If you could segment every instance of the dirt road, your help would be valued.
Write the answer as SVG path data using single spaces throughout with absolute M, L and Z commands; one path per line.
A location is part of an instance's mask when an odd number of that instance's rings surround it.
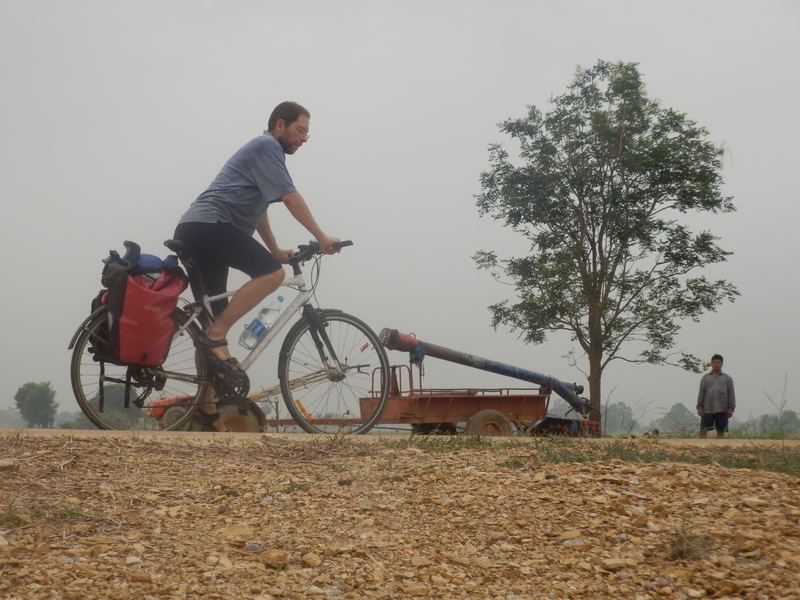
M 800 486 L 794 477 L 764 471 L 725 468 L 713 461 L 713 452 L 730 452 L 756 442 L 737 440 L 626 441 L 579 440 L 496 442 L 489 447 L 413 445 L 404 437 L 323 438 L 248 434 L 149 434 L 0 430 L 0 598 L 95 600 L 108 598 L 335 599 L 430 597 L 447 599 L 608 598 L 639 600 L 703 598 L 800 599 Z M 624 444 L 628 459 L 590 458 L 608 444 Z M 692 465 L 668 459 L 677 452 L 711 456 L 705 465 Z M 789 447 L 758 441 L 777 454 Z M 550 462 L 569 452 L 583 458 Z

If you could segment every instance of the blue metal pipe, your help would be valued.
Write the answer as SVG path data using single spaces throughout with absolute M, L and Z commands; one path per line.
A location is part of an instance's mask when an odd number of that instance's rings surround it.
M 576 411 L 585 416 L 589 414 L 590 404 L 588 400 L 579 396 L 584 388 L 573 383 L 569 384 L 552 377 L 517 367 L 465 353 L 422 341 L 394 330 L 384 328 L 379 335 L 382 344 L 390 350 L 410 351 L 411 361 L 417 363 L 422 362 L 425 356 L 429 356 L 533 383 L 550 388 L 572 406 Z

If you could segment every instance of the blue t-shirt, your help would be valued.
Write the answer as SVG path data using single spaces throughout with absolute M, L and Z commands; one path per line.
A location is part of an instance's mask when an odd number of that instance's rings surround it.
M 231 157 L 211 184 L 190 206 L 178 223 L 196 222 L 211 223 L 221 222 L 230 223 L 245 232 L 252 235 L 265 213 L 269 204 L 279 201 L 284 195 L 297 191 L 285 165 L 285 154 L 279 142 L 265 131 L 263 135 L 255 138 L 246 144 Z

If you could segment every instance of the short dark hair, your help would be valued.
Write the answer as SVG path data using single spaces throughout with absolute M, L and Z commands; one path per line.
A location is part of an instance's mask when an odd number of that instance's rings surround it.
M 724 362 L 722 355 L 718 354 L 714 354 L 711 359 L 711 361 L 718 360 L 722 362 Z
M 309 111 L 299 104 L 291 101 L 285 101 L 276 106 L 271 115 L 268 122 L 268 131 L 272 132 L 276 126 L 278 120 L 283 120 L 285 123 L 290 124 L 297 120 L 300 116 L 304 116 L 310 119 L 310 115 Z

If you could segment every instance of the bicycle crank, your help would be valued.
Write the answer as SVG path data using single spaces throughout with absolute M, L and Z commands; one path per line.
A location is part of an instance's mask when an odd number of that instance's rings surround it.
M 249 378 L 244 371 L 239 370 L 232 373 L 219 371 L 213 375 L 213 385 L 217 398 L 222 399 L 229 399 L 233 400 L 249 396 L 250 384 Z

